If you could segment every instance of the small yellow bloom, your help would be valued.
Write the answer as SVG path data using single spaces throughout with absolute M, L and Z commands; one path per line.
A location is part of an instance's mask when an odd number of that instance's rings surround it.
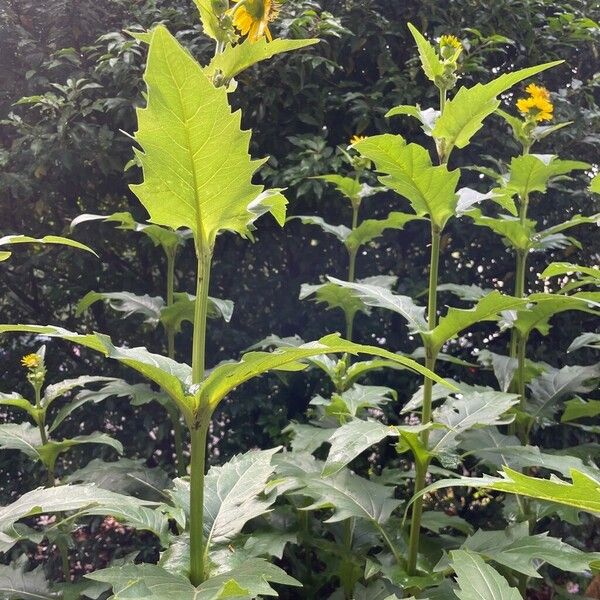
M 356 135 L 356 134 L 352 136 L 350 140 L 350 145 L 353 145 L 363 140 L 367 139 L 367 136 Z
M 535 97 L 540 97 L 550 102 L 550 95 L 549 91 L 545 88 L 532 83 L 526 87 L 526 91 L 530 96 Z
M 39 355 L 35 353 L 32 353 L 25 356 L 21 359 L 21 363 L 23 367 L 30 369 L 34 369 L 39 367 L 41 362 Z
M 452 35 L 442 35 L 440 39 L 439 43 L 441 47 L 446 46 L 452 47 L 456 50 L 461 50 L 462 52 L 463 47 L 461 42 L 456 36 Z
M 549 90 L 531 83 L 525 90 L 530 94 L 530 97 L 518 99 L 516 103 L 517 108 L 523 116 L 530 117 L 534 120 L 539 122 L 544 121 L 550 121 L 553 117 L 553 113 L 554 107 L 550 100 Z
M 268 41 L 272 41 L 272 35 L 269 29 L 268 24 L 276 18 L 279 12 L 279 7 L 275 5 L 275 0 L 246 0 L 243 4 L 236 9 L 233 15 L 233 22 L 236 28 L 252 42 L 254 42 L 265 36 Z

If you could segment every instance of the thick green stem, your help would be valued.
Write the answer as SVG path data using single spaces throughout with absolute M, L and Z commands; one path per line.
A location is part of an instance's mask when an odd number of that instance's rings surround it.
M 204 484 L 207 436 L 211 414 L 208 407 L 198 407 L 194 423 L 189 423 L 191 438 L 190 501 L 190 581 L 194 586 L 198 586 L 205 580 L 206 574 L 205 554 L 206 546 L 203 532 Z M 207 314 L 211 259 L 211 254 L 200 248 L 196 250 L 198 258 L 196 296 L 195 302 L 192 365 L 192 382 L 197 385 L 204 378 L 205 366 Z
M 431 237 L 432 241 L 431 246 L 430 271 L 428 295 L 428 330 L 433 330 L 437 324 L 437 288 L 439 268 L 441 230 L 432 224 Z M 409 574 L 414 575 L 416 571 L 423 506 L 423 496 L 419 495 L 413 505 L 410 534 L 407 566 Z M 424 384 L 422 415 L 422 424 L 430 423 L 432 416 L 432 395 L 433 381 L 425 377 Z M 417 459 L 415 464 L 416 474 L 414 488 L 414 493 L 419 494 L 424 489 L 429 462 L 425 462 Z M 433 372 L 435 369 L 437 352 L 427 344 L 425 366 Z M 426 430 L 421 433 L 421 441 L 424 447 L 428 445 L 429 432 Z
M 348 282 L 355 282 L 356 261 L 358 248 L 349 248 L 348 251 L 349 256 L 348 271 Z M 353 212 L 352 219 L 352 224 L 351 229 L 354 230 L 358 227 L 358 219 L 360 206 L 360 202 L 356 201 L 352 201 L 352 208 Z M 354 314 L 352 317 L 346 319 L 346 339 L 351 341 L 353 336 Z
M 205 542 L 203 528 L 204 504 L 204 485 L 207 435 L 210 419 L 206 418 L 200 423 L 198 427 L 191 430 L 191 464 L 190 495 L 190 581 L 195 586 L 200 585 L 205 579 Z

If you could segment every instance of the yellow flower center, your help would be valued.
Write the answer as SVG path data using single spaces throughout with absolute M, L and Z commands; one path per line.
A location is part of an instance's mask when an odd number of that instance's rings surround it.
M 439 43 L 441 47 L 446 46 L 452 47 L 456 50 L 462 50 L 463 46 L 459 39 L 453 35 L 442 35 L 440 39 Z
M 21 359 L 21 363 L 23 367 L 30 369 L 34 369 L 40 366 L 40 358 L 36 353 L 32 353 L 25 356 Z
M 279 12 L 279 7 L 275 5 L 275 0 L 246 0 L 243 4 L 238 7 L 233 15 L 233 22 L 236 28 L 240 31 L 242 35 L 247 35 L 249 41 L 254 42 L 264 36 L 270 41 L 272 41 L 272 36 L 268 26 L 269 22 L 274 21 Z
M 367 136 L 363 136 L 355 134 L 350 139 L 350 145 L 353 145 L 363 140 L 367 139 Z

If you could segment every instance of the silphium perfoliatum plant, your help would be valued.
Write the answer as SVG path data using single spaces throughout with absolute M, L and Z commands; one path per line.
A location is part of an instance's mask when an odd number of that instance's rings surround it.
M 469 456 L 469 451 L 482 446 L 502 465 L 507 462 L 497 448 L 510 443 L 521 462 L 567 473 L 570 467 L 584 469 L 585 462 L 557 457 L 553 463 L 535 447 L 529 458 L 514 435 L 502 438 L 497 426 L 508 427 L 518 414 L 517 428 L 521 428 L 522 396 L 510 387 L 511 378 L 504 372 L 500 392 L 486 386 L 457 383 L 459 395 L 426 379 L 422 388 L 403 409 L 404 414 L 421 411 L 420 424 L 391 426 L 369 418 L 367 413 L 389 401 L 393 390 L 380 390 L 378 401 L 366 394 L 335 394 L 331 400 L 316 398 L 317 420 L 311 425 L 291 425 L 294 460 L 280 459 L 278 471 L 289 478 L 287 493 L 312 500 L 299 505 L 304 510 L 333 509 L 332 528 L 341 566 L 352 583 L 364 576 L 369 587 L 383 575 L 383 585 L 414 592 L 440 583 L 447 576 L 455 573 L 458 597 L 478 599 L 478 591 L 468 580 L 468 569 L 478 568 L 491 589 L 486 598 L 520 598 L 529 577 L 538 577 L 537 570 L 543 562 L 582 574 L 596 558 L 541 534 L 532 538 L 526 522 L 503 531 L 474 533 L 466 522 L 435 511 L 423 512 L 423 496 L 427 479 L 434 474 L 450 473 L 446 468 Z M 347 282 L 329 276 L 329 283 L 349 291 L 359 304 L 349 320 L 361 307 L 390 309 L 406 318 L 411 333 L 422 340 L 426 366 L 433 371 L 447 342 L 481 321 L 500 321 L 503 327 L 518 323 L 525 336 L 534 329 L 548 332 L 548 319 L 562 307 L 593 311 L 595 296 L 556 299 L 547 294 L 507 296 L 472 286 L 437 286 L 441 236 L 451 218 L 477 215 L 475 206 L 489 199 L 508 211 L 514 210 L 513 195 L 493 191 L 487 194 L 458 186 L 461 171 L 447 167 L 454 149 L 466 147 L 488 117 L 500 106 L 499 95 L 523 80 L 559 63 L 551 63 L 500 76 L 490 83 L 461 88 L 449 99 L 448 94 L 456 85 L 462 43 L 453 36 L 442 36 L 436 48 L 411 25 L 425 74 L 439 88 L 439 109 L 400 105 L 387 114 L 415 116 L 434 143 L 439 163 L 435 165 L 427 148 L 406 142 L 402 137 L 384 134 L 357 140 L 353 147 L 381 173 L 380 182 L 408 200 L 416 217 L 431 223 L 431 257 L 427 307 L 418 306 L 411 298 L 393 293 L 391 286 L 355 280 L 352 267 Z M 415 483 L 411 522 L 406 539 L 393 513 L 401 504 L 391 496 L 394 486 L 406 477 L 386 475 L 370 481 L 356 476 L 346 466 L 372 446 L 384 440 L 396 441 L 397 452 L 413 454 Z M 444 289 L 458 294 L 462 301 L 475 303 L 471 309 L 450 308 L 444 316 L 438 317 L 437 292 Z M 352 228 L 324 223 L 319 217 L 300 217 L 304 222 L 318 225 L 345 243 L 358 223 L 354 218 Z M 350 178 L 326 176 L 352 202 L 361 187 Z M 431 534 L 439 533 L 446 526 L 468 535 L 463 545 L 456 541 L 448 546 L 442 536 L 432 545 Z M 369 526 L 372 538 L 362 537 L 353 548 L 350 518 Z M 313 291 L 332 307 L 342 308 L 339 292 L 321 287 Z M 562 175 L 588 166 L 574 161 L 559 161 L 548 176 Z M 582 373 L 569 389 L 588 390 L 595 376 L 595 366 Z M 449 598 L 456 585 L 446 581 L 430 593 Z M 327 442 L 331 445 L 326 462 L 310 455 Z M 340 598 L 351 598 L 353 592 L 340 575 Z M 522 132 L 540 138 L 548 132 L 530 124 Z M 552 406 L 560 386 L 554 391 L 534 402 Z M 563 229 L 545 232 L 546 243 L 555 243 Z M 505 579 L 483 561 L 494 561 L 506 575 Z M 539 105 L 545 118 L 548 106 L 538 100 L 522 106 Z M 364 553 L 383 548 L 381 555 L 369 555 L 365 564 Z M 594 218 L 580 218 L 576 224 L 593 222 Z M 443 548 L 452 549 L 457 549 L 444 558 Z M 345 528 L 336 530 L 335 523 L 342 521 Z M 541 375 L 535 364 L 528 371 Z M 355 550 L 354 564 L 346 558 Z M 508 558 L 507 553 L 520 557 L 515 561 Z M 431 464 L 434 459 L 441 463 L 441 468 Z M 339 417 L 338 428 L 330 420 Z M 354 593 L 365 588 L 359 582 Z
M 160 387 L 179 408 L 191 438 L 190 478 L 176 486 L 167 505 L 158 509 L 157 518 L 162 523 L 167 512 L 177 521 L 181 539 L 160 537 L 162 547 L 171 546 L 160 566 L 148 565 L 109 568 L 90 577 L 110 584 L 116 597 L 126 589 L 129 597 L 160 597 L 160 589 L 166 586 L 181 598 L 253 597 L 273 593 L 268 581 L 292 585 L 296 581 L 263 559 L 253 557 L 264 555 L 259 544 L 247 560 L 235 565 L 223 559 L 222 547 L 240 532 L 249 517 L 261 515 L 273 502 L 273 491 L 265 490 L 273 451 L 249 453 L 205 474 L 207 435 L 213 412 L 228 393 L 252 378 L 272 370 L 295 371 L 303 369 L 307 358 L 333 353 L 367 353 L 388 360 L 443 383 L 441 379 L 415 361 L 379 348 L 352 343 L 334 334 L 313 342 L 270 352 L 249 352 L 240 361 L 220 364 L 208 371 L 206 357 L 206 335 L 211 265 L 218 235 L 228 231 L 250 238 L 257 219 L 268 211 L 283 225 L 286 201 L 280 190 L 265 190 L 251 180 L 264 160 L 252 160 L 248 152 L 251 133 L 240 129 L 241 114 L 230 109 L 227 88 L 215 84 L 193 58 L 162 25 L 151 32 L 145 80 L 148 88 L 146 107 L 138 109 L 137 158 L 143 169 L 143 182 L 131 188 L 150 215 L 150 223 L 175 230 L 183 228 L 191 230 L 197 261 L 196 292 L 194 302 L 192 362 L 190 366 L 140 348 L 117 347 L 103 334 L 78 334 L 58 327 L 29 325 L 2 326 L 1 332 L 29 332 L 59 338 L 91 348 L 136 370 Z M 242 472 L 253 485 L 243 484 Z

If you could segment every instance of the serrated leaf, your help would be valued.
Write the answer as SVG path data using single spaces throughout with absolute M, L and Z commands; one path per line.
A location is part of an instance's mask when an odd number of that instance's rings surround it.
M 542 71 L 562 63 L 564 61 L 555 61 L 505 74 L 486 84 L 477 84 L 470 88 L 461 87 L 451 100 L 447 101 L 443 113 L 437 121 L 433 131 L 434 137 L 444 139 L 449 148 L 455 147 L 462 148 L 469 143 L 473 135 L 481 129 L 484 119 L 490 115 L 499 107 L 500 103 L 498 96 L 519 82 Z
M 516 217 L 508 215 L 501 215 L 497 218 L 484 216 L 479 209 L 471 209 L 466 215 L 473 219 L 476 225 L 488 228 L 504 238 L 511 246 L 519 250 L 527 251 L 532 244 L 535 232 L 535 222 L 527 218 L 522 222 Z
M 429 41 L 410 23 L 407 23 L 408 27 L 417 45 L 422 67 L 424 72 L 428 79 L 435 83 L 437 77 L 441 76 L 444 71 L 444 67 L 435 49 Z
M 364 386 L 359 384 L 355 384 L 343 392 L 333 394 L 331 398 L 325 399 L 319 396 L 312 400 L 310 404 L 314 406 L 324 406 L 327 415 L 343 418 L 348 417 L 355 417 L 363 410 L 369 408 L 378 408 L 386 404 L 391 400 L 390 396 L 396 399 L 397 395 L 395 390 L 382 386 Z
M 159 320 L 161 311 L 164 305 L 164 300 L 160 297 L 152 297 L 148 295 L 139 295 L 129 292 L 100 292 L 90 291 L 78 302 L 76 310 L 76 316 L 79 316 L 95 303 L 101 301 L 106 302 L 113 310 L 124 313 L 123 318 L 127 318 L 135 314 L 139 314 L 143 316 L 145 322 L 155 325 Z
M 337 286 L 350 290 L 353 296 L 359 299 L 361 303 L 367 306 L 387 309 L 397 313 L 404 317 L 408 321 L 410 332 L 421 332 L 426 330 L 427 326 L 425 318 L 425 307 L 420 307 L 415 304 L 411 297 L 395 294 L 387 287 L 371 284 L 364 281 L 360 282 L 348 282 L 332 277 L 327 278 Z
M 447 283 L 449 284 L 441 284 L 437 286 L 437 290 L 440 292 L 446 291 L 452 293 L 457 296 L 462 300 L 475 302 L 487 296 L 493 290 L 486 288 L 482 288 L 476 285 L 466 285 Z
M 291 447 L 294 452 L 304 452 L 311 453 L 317 450 L 324 443 L 328 440 L 334 429 L 318 427 L 314 425 L 306 424 L 292 423 L 282 430 L 282 433 L 292 433 Z
M 186 322 L 194 323 L 195 296 L 184 292 L 176 292 L 174 295 L 174 303 L 170 306 L 165 306 L 161 309 L 160 316 L 160 320 L 163 325 L 177 333 L 181 330 L 182 322 Z M 225 322 L 229 323 L 233 315 L 234 305 L 233 301 L 229 300 L 215 298 L 208 296 L 208 302 L 207 317 L 214 319 L 222 318 Z
M 444 426 L 446 430 L 436 429 L 430 433 L 430 448 L 433 453 L 439 453 L 454 446 L 456 437 L 466 431 L 474 427 L 504 424 L 509 423 L 512 419 L 506 417 L 505 413 L 519 401 L 519 396 L 515 394 L 509 394 L 495 391 L 491 392 L 473 393 L 463 395 L 459 398 L 450 398 L 433 412 L 433 421 Z
M 450 308 L 445 316 L 440 318 L 437 326 L 429 332 L 422 333 L 423 337 L 428 340 L 432 347 L 438 350 L 448 341 L 464 330 L 475 324 L 486 321 L 494 321 L 500 318 L 502 311 L 519 308 L 527 305 L 527 300 L 504 295 L 497 291 L 493 291 L 482 299 L 471 309 L 464 309 Z
M 297 493 L 310 497 L 314 501 L 311 505 L 303 508 L 307 510 L 313 510 L 329 508 L 333 509 L 333 514 L 325 522 L 336 522 L 353 517 L 365 519 L 381 525 L 387 521 L 395 509 L 400 505 L 401 501 L 393 498 L 393 488 L 381 485 L 358 476 L 347 470 L 343 470 L 328 478 L 308 477 L 300 478 L 303 486 Z
M 299 49 L 319 43 L 320 39 L 275 39 L 268 43 L 264 37 L 254 41 L 247 39 L 241 43 L 234 46 L 228 44 L 222 52 L 216 54 L 204 71 L 209 77 L 213 77 L 218 73 L 226 83 L 241 72 L 255 64 L 279 54 Z M 205 0 L 194 0 L 198 3 Z
M 600 376 L 600 364 L 589 366 L 565 366 L 559 369 L 551 368 L 528 384 L 531 395 L 527 402 L 526 409 L 533 419 L 538 421 L 549 420 L 553 421 L 553 417 L 560 407 L 559 402 L 566 397 L 579 393 L 588 392 L 596 388 L 596 381 Z
M 51 591 L 49 583 L 46 579 L 42 566 L 39 566 L 35 569 L 31 571 L 25 571 L 23 564 L 17 563 L 6 565 L 0 565 L 0 597 L 3 600 L 56 600 L 57 596 Z
M 7 236 L 0 237 L 0 246 L 15 244 L 30 243 L 46 245 L 62 245 L 71 247 L 86 251 L 98 256 L 95 251 L 90 248 L 86 245 L 76 241 L 60 236 L 48 235 L 41 238 L 35 238 L 24 235 L 9 235 Z M 0 253 L 0 261 L 7 260 L 11 255 L 13 253 L 4 251 Z
M 17 450 L 24 453 L 30 458 L 34 460 L 42 460 L 38 449 L 42 444 L 39 429 L 28 423 L 22 423 L 18 424 L 11 423 L 0 425 L 0 449 L 11 450 Z
M 522 596 L 516 588 L 510 587 L 507 581 L 490 566 L 485 563 L 478 555 L 462 550 L 455 550 L 450 553 L 451 559 L 451 565 L 457 576 L 457 582 L 460 590 L 455 591 L 455 595 L 461 600 L 522 600 Z
M 148 88 L 147 107 L 137 110 L 138 126 L 135 139 L 142 149 L 137 155 L 142 165 L 145 181 L 131 188 L 148 211 L 153 222 L 173 228 L 188 227 L 206 249 L 212 249 L 217 234 L 224 230 L 233 231 L 249 237 L 252 224 L 262 213 L 272 212 L 278 221 L 283 225 L 286 201 L 278 190 L 264 192 L 262 186 L 252 184 L 253 174 L 264 161 L 252 161 L 248 153 L 250 132 L 240 130 L 241 112 L 231 113 L 225 88 L 215 88 L 196 61 L 162 25 L 153 30 L 144 80 Z
M 99 376 L 82 376 L 72 379 L 67 379 L 57 383 L 49 385 L 45 388 L 41 403 L 46 408 L 52 404 L 57 399 L 66 394 L 74 389 L 87 386 L 88 384 L 102 382 L 113 382 L 117 381 L 115 378 Z
M 600 285 L 600 269 L 564 262 L 553 262 L 547 266 L 540 276 L 543 278 L 549 278 L 561 275 L 584 274 L 596 280 L 597 280 Z
M 409 200 L 417 216 L 422 217 L 428 215 L 434 225 L 441 230 L 455 213 L 458 199 L 456 189 L 460 175 L 460 170 L 449 171 L 445 165 L 432 166 L 430 153 L 423 147 L 415 143 L 407 144 L 401 136 L 387 134 L 368 137 L 355 144 L 355 148 L 364 156 L 374 162 L 378 171 L 384 175 L 379 178 L 383 184 Z
M 212 0 L 193 0 L 198 10 L 204 34 L 219 42 L 228 42 L 228 32 L 221 27 L 218 15 L 215 11 Z M 151 36 L 148 43 L 152 43 L 152 38 Z

